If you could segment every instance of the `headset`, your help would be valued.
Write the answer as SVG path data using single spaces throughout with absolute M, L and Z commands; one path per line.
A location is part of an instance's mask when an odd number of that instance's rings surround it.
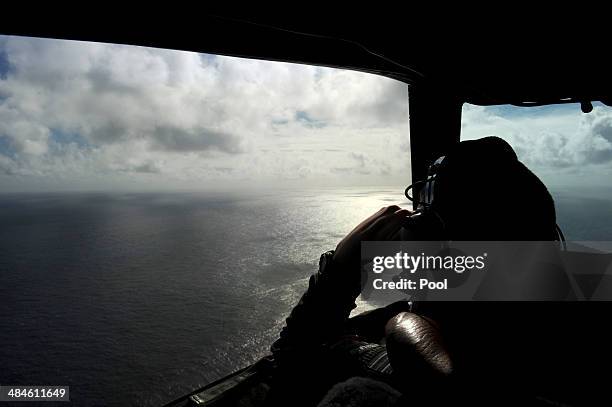
M 413 183 L 405 189 L 404 194 L 411 202 L 415 203 L 416 208 L 415 212 L 405 219 L 404 228 L 420 240 L 432 240 L 443 241 L 448 240 L 446 224 L 443 219 L 433 208 L 435 182 L 440 168 L 446 156 L 441 156 L 429 166 L 426 178 Z M 415 189 L 416 186 L 420 186 L 419 194 L 418 198 L 411 195 L 410 191 Z M 406 237 L 405 232 L 402 241 Z
M 432 205 L 434 198 L 434 192 L 435 182 L 440 168 L 445 159 L 445 156 L 441 156 L 431 165 L 429 166 L 427 176 L 425 180 L 418 181 L 408 186 L 405 190 L 405 196 L 411 201 L 417 203 L 417 211 L 430 207 Z M 415 186 L 424 184 L 419 193 L 419 198 L 417 199 L 410 195 L 409 191 L 414 189 Z
M 408 229 L 412 229 L 418 236 L 422 236 L 430 238 L 429 240 L 435 240 L 448 237 L 446 225 L 443 218 L 432 207 L 435 200 L 435 186 L 439 171 L 443 164 L 446 156 L 442 155 L 429 166 L 426 178 L 411 184 L 405 189 L 404 193 L 407 199 L 416 204 L 416 210 L 411 216 L 407 217 L 405 222 L 404 227 Z M 556 241 L 561 242 L 562 249 L 567 251 L 565 237 L 559 225 L 555 224 Z M 420 187 L 418 199 L 409 193 L 418 186 Z

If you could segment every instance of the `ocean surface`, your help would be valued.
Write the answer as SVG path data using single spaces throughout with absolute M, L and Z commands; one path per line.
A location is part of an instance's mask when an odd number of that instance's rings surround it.
M 263 193 L 255 195 L 180 193 L 81 193 L 0 195 L 0 384 L 68 385 L 73 406 L 111 405 L 159 406 L 264 357 L 282 326 L 283 321 L 304 290 L 322 252 L 334 248 L 338 241 L 364 218 L 386 204 L 408 205 L 401 188 L 360 188 Z M 612 240 L 612 200 L 565 190 L 556 194 L 559 222 L 570 240 Z

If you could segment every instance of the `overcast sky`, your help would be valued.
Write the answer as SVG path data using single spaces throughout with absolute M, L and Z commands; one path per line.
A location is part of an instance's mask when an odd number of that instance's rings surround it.
M 178 187 L 200 189 L 231 185 L 298 185 L 405 184 L 409 177 L 408 85 L 389 79 L 362 73 L 300 65 L 119 45 L 9 37 L 0 37 L 0 184 L 5 190 L 74 189 L 161 189 Z
M 404 185 L 410 181 L 410 171 L 407 85 L 390 79 L 362 73 L 317 67 L 130 46 L 0 36 L 0 187 L 1 191 L 211 189 L 217 187 L 339 185 Z M 509 139 L 527 165 L 562 182 L 574 178 L 609 176 L 612 162 L 612 115 L 609 108 L 598 105 L 590 115 L 581 114 L 578 106 L 527 109 L 468 106 L 464 106 L 463 138 L 473 138 L 494 134 Z

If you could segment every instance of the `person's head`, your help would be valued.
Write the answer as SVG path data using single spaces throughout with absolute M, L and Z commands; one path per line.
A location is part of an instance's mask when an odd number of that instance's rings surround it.
M 497 137 L 486 137 L 481 139 L 460 142 L 448 151 L 437 172 L 434 189 L 434 198 L 431 208 L 443 219 L 448 238 L 456 240 L 556 240 L 556 216 L 554 202 L 546 187 L 535 174 L 519 161 L 512 147 L 505 141 Z

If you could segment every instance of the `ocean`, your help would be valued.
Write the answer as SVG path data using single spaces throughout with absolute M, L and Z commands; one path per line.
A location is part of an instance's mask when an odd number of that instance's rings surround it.
M 161 405 L 263 357 L 281 328 L 285 318 L 306 287 L 308 278 L 316 269 L 320 253 L 330 249 L 362 219 L 382 206 L 405 201 L 400 187 L 396 190 L 348 189 L 334 191 L 280 192 L 245 196 L 216 194 L 176 193 L 107 194 L 89 193 L 3 195 L 0 201 L 0 384 L 70 385 L 70 397 L 74 405 Z
M 316 269 L 320 253 L 334 248 L 340 239 L 365 217 L 388 204 L 408 205 L 400 188 L 355 188 L 259 193 L 255 195 L 187 193 L 69 193 L 0 195 L 0 384 L 68 385 L 73 406 L 116 405 L 159 406 L 265 356 L 291 309 L 307 286 L 308 278 Z M 556 196 L 559 219 L 569 240 L 612 240 L 611 201 L 564 191 Z

